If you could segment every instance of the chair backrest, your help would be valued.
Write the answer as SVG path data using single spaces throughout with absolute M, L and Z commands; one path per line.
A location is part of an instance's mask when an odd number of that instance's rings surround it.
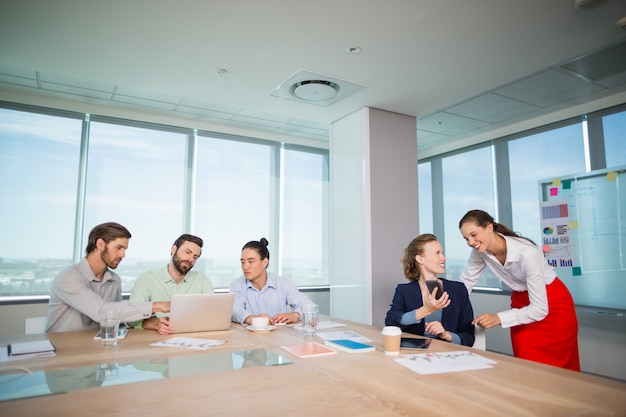
M 40 334 L 45 333 L 45 329 L 47 320 L 47 316 L 41 316 L 35 317 L 26 318 L 25 325 L 25 334 Z
M 472 347 L 478 349 L 482 350 L 486 350 L 486 340 L 485 329 L 477 325 L 475 325 L 475 341 Z

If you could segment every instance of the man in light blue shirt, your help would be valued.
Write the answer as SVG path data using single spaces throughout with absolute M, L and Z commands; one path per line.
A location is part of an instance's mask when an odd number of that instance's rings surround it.
M 201 253 L 203 242 L 201 238 L 188 234 L 183 234 L 172 244 L 170 261 L 166 267 L 149 271 L 144 273 L 138 277 L 132 289 L 129 301 L 134 302 L 145 302 L 153 300 L 165 300 L 170 301 L 172 294 L 213 293 L 213 287 L 211 282 L 203 273 L 191 271 Z M 156 330 L 162 334 L 170 334 L 174 331 L 169 325 L 169 318 L 162 314 L 155 315 L 157 316 L 135 322 L 135 327 Z
M 235 294 L 232 317 L 232 321 L 250 325 L 253 317 L 260 316 L 269 317 L 270 324 L 281 323 L 294 323 L 300 320 L 302 305 L 313 303 L 305 294 L 301 293 L 293 282 L 274 273 L 268 273 L 266 269 L 269 263 L 268 241 L 264 238 L 259 241 L 250 241 L 242 248 L 241 265 L 244 275 L 238 278 L 230 284 L 229 291 Z

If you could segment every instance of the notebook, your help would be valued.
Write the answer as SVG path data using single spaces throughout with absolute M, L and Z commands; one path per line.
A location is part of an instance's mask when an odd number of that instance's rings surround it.
M 326 340 L 325 345 L 329 346 L 335 349 L 351 353 L 371 352 L 376 350 L 374 346 L 347 339 L 337 339 L 333 340 Z
M 211 293 L 207 294 L 172 294 L 169 319 L 170 325 L 176 333 L 200 332 L 209 331 L 226 330 L 230 328 L 234 295 L 231 293 Z
M 281 348 L 301 358 L 306 358 L 320 356 L 332 355 L 337 353 L 337 351 L 321 344 L 316 342 L 304 342 L 306 343 L 301 343 L 281 346 Z

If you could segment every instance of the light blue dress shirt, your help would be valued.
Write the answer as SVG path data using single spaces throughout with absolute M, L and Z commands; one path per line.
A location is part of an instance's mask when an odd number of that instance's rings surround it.
M 266 314 L 272 318 L 277 314 L 292 311 L 300 313 L 302 305 L 314 303 L 308 297 L 298 290 L 297 286 L 290 280 L 273 273 L 268 272 L 266 285 L 260 290 L 256 289 L 244 276 L 238 278 L 230 284 L 229 291 L 235 294 L 232 317 L 232 321 L 244 324 L 246 317 L 253 315 Z

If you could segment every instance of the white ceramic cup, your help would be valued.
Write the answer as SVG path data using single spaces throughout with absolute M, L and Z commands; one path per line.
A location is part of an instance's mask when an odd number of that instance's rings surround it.
M 266 317 L 253 317 L 251 321 L 251 325 L 253 329 L 258 330 L 266 330 L 269 324 L 269 319 Z
M 395 326 L 385 326 L 382 331 L 383 338 L 384 344 L 384 350 L 386 355 L 399 355 L 400 350 L 400 346 L 402 331 L 399 327 Z

